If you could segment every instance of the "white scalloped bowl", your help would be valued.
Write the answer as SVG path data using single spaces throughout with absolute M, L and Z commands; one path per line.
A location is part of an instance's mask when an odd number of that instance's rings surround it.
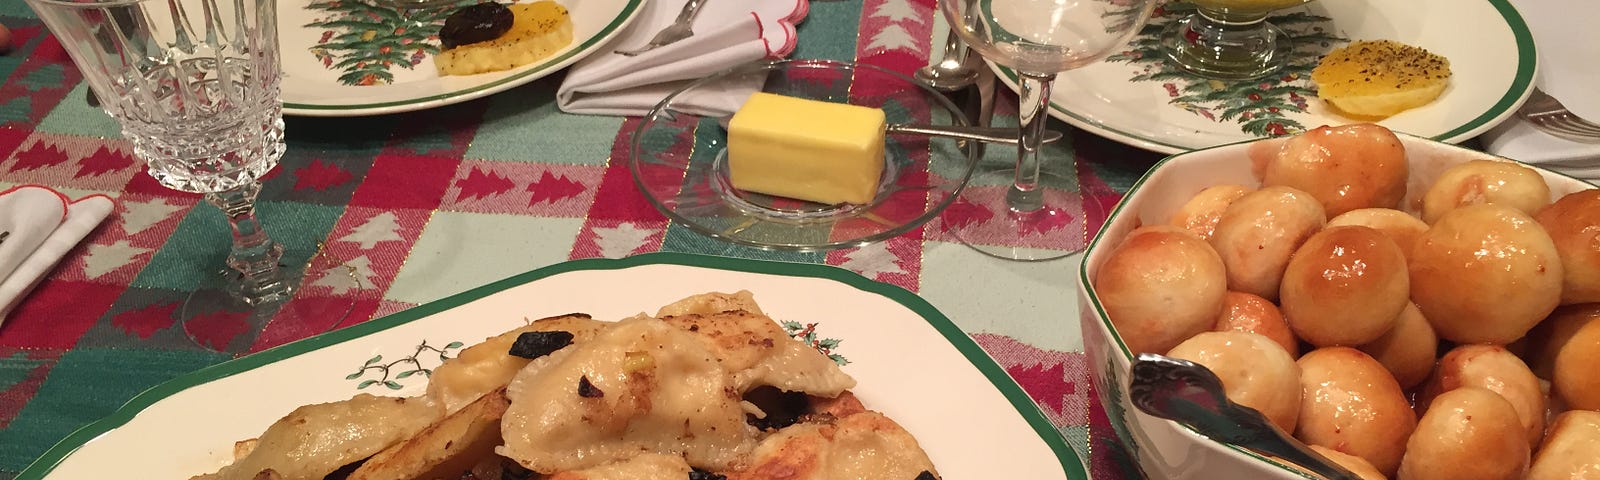
M 1140 225 L 1163 224 L 1185 202 L 1205 187 L 1221 184 L 1259 185 L 1246 154 L 1251 141 L 1197 150 L 1168 157 L 1156 165 L 1137 182 L 1109 216 L 1106 223 L 1086 251 L 1079 282 L 1081 325 L 1085 348 L 1099 396 L 1120 439 L 1149 478 L 1184 479 L 1270 478 L 1287 479 L 1315 478 L 1285 464 L 1210 439 L 1176 423 L 1143 414 L 1132 405 L 1127 393 L 1130 366 L 1133 358 L 1101 306 L 1091 281 L 1098 269 L 1126 235 Z M 1410 163 L 1409 189 L 1402 206 L 1418 205 L 1417 197 L 1447 168 L 1470 160 L 1500 158 L 1485 153 L 1409 135 L 1400 135 Z M 1596 186 L 1534 165 L 1526 165 L 1541 173 L 1551 188 L 1552 201 L 1567 194 Z

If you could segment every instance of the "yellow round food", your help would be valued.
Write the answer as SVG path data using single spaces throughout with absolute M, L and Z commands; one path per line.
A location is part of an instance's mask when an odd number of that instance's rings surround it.
M 1312 79 L 1318 87 L 1318 96 L 1343 112 L 1360 117 L 1387 117 L 1431 102 L 1441 95 L 1448 85 L 1452 74 L 1448 60 L 1424 49 L 1388 40 L 1354 42 L 1327 54 L 1312 72 Z
M 573 25 L 568 10 L 555 2 L 547 0 L 531 3 L 510 5 L 509 9 L 513 12 L 514 20 L 511 29 L 497 39 L 465 45 L 442 51 L 434 57 L 435 66 L 439 75 L 468 75 L 508 70 L 547 58 L 569 45 L 573 39 Z

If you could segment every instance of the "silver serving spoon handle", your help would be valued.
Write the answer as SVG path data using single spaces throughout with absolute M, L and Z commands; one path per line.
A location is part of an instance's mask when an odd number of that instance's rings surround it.
M 1221 382 L 1211 371 L 1193 362 L 1144 352 L 1138 355 L 1131 368 L 1129 394 L 1134 405 L 1146 414 L 1178 422 L 1191 427 L 1208 437 L 1293 463 L 1315 474 L 1331 480 L 1361 480 L 1358 476 L 1317 453 L 1279 429 L 1257 410 L 1234 403 L 1226 398 Z
M 1019 128 L 993 127 L 959 126 L 903 124 L 887 124 L 887 132 L 891 134 L 899 133 L 946 137 L 990 143 L 1016 145 L 1019 141 Z M 1043 134 L 1043 143 L 1052 143 L 1062 139 L 1063 135 L 1060 131 L 1046 130 Z

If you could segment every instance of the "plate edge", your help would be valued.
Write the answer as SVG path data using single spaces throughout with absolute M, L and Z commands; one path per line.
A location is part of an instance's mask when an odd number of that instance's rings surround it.
M 101 435 L 122 426 L 151 405 L 191 387 L 239 374 L 282 360 L 394 328 L 532 281 L 574 271 L 615 270 L 652 265 L 674 265 L 740 272 L 832 280 L 898 303 L 924 319 L 962 354 L 1007 400 L 1056 456 L 1067 479 L 1089 480 L 1083 458 L 1067 442 L 1063 434 L 1054 428 L 1025 391 L 970 337 L 926 300 L 901 287 L 869 279 L 842 268 L 821 264 L 767 261 L 671 252 L 658 252 L 617 259 L 595 258 L 566 261 L 519 274 L 396 313 L 331 332 L 300 340 L 198 370 L 159 384 L 136 395 L 110 415 L 86 424 L 65 437 L 19 473 L 15 480 L 40 480 L 79 448 Z

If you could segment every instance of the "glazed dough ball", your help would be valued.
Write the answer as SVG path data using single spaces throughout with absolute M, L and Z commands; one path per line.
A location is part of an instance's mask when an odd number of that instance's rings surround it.
M 1442 172 L 1423 196 L 1422 220 L 1432 224 L 1448 211 L 1464 206 L 1483 204 L 1501 204 L 1532 216 L 1549 202 L 1550 194 L 1548 186 L 1541 175 L 1529 168 L 1511 161 L 1493 160 L 1472 160 L 1454 166 Z
M 1429 226 L 1420 219 L 1399 210 L 1384 208 L 1368 208 L 1349 211 L 1329 220 L 1327 227 L 1354 225 L 1366 226 L 1377 230 L 1385 234 L 1399 246 L 1402 252 L 1409 258 L 1410 251 L 1418 239 L 1428 230 Z
M 1336 216 L 1352 210 L 1371 207 L 1396 208 L 1404 196 L 1409 173 L 1405 150 L 1398 137 L 1388 129 L 1374 124 L 1354 124 L 1335 127 L 1322 126 L 1291 138 L 1282 146 L 1277 156 L 1266 165 L 1262 179 L 1264 185 L 1292 187 L 1307 192 L 1322 204 L 1328 216 Z
M 1264 336 L 1278 344 L 1292 357 L 1299 357 L 1299 343 L 1293 334 L 1277 306 L 1264 298 L 1251 294 L 1231 291 L 1226 294 L 1222 313 L 1213 329 L 1215 331 L 1235 331 L 1255 333 Z
M 1534 459 L 1526 480 L 1600 480 L 1600 412 L 1581 410 L 1563 412 L 1553 420 L 1548 434 Z
M 1538 379 L 1520 358 L 1501 346 L 1477 344 L 1457 346 L 1441 358 L 1432 377 L 1417 400 L 1419 411 L 1427 411 L 1432 400 L 1445 392 L 1466 387 L 1477 387 L 1492 391 L 1505 399 L 1514 407 L 1529 447 L 1536 446 L 1543 435 L 1546 411 L 1546 401 Z
M 1398 384 L 1405 390 L 1422 383 L 1433 369 L 1438 348 L 1438 339 L 1431 326 L 1414 304 L 1408 302 L 1396 320 L 1394 327 L 1376 340 L 1357 347 L 1371 356 L 1386 368 L 1395 378 Z
M 1220 313 L 1227 290 L 1223 264 L 1215 251 L 1203 240 L 1180 228 L 1162 225 L 1142 227 L 1130 233 L 1101 266 L 1094 279 L 1095 293 L 1122 340 L 1133 353 L 1163 353 L 1195 334 L 1209 330 Z
M 1225 210 L 1216 227 L 1210 242 L 1225 263 L 1229 289 L 1257 295 L 1270 300 L 1276 300 L 1279 293 L 1279 284 L 1290 257 L 1299 246 L 1326 223 L 1326 217 L 1320 204 L 1307 193 L 1287 187 L 1267 187 L 1247 194 L 1235 201 Z
M 1562 266 L 1550 237 L 1532 218 L 1512 208 L 1494 204 L 1464 206 L 1448 212 L 1417 242 L 1410 259 L 1411 296 L 1440 337 L 1459 343 L 1482 343 L 1505 344 L 1520 338 L 1557 306 L 1561 290 Z
M 1539 212 L 1536 218 L 1550 235 L 1562 260 L 1564 275 L 1564 285 L 1561 297 L 1562 304 L 1600 302 L 1600 190 L 1590 189 L 1567 195 Z
M 1300 408 L 1301 396 L 1298 369 L 1293 358 L 1272 340 L 1257 334 L 1242 332 L 1203 332 L 1185 341 L 1168 352 L 1167 356 L 1191 361 L 1206 367 L 1219 377 L 1229 400 L 1258 410 L 1277 426 L 1288 432 L 1294 431 Z
M 1405 456 L 1399 470 L 1399 480 L 1473 480 L 1478 479 L 1517 480 L 1528 470 L 1530 447 L 1524 440 L 1515 410 L 1510 403 L 1494 392 L 1476 387 L 1464 387 L 1442 394 L 1418 423 L 1405 448 Z
M 1400 387 L 1384 367 L 1365 353 L 1350 347 L 1325 347 L 1306 353 L 1297 362 L 1301 372 L 1302 404 L 1295 437 L 1308 444 L 1319 445 L 1363 458 L 1386 475 L 1392 475 L 1399 466 L 1406 442 L 1416 425 L 1416 417 Z
M 1388 480 L 1385 476 L 1374 468 L 1370 463 L 1361 458 L 1318 445 L 1309 445 L 1310 449 L 1322 455 L 1338 465 L 1348 470 L 1362 480 Z
M 1329 227 L 1313 235 L 1294 253 L 1284 273 L 1280 289 L 1281 309 L 1297 337 L 1317 346 L 1358 345 L 1374 341 L 1390 330 L 1409 301 L 1410 287 L 1405 256 L 1391 239 L 1377 230 L 1362 226 Z
M 1231 203 L 1252 190 L 1242 185 L 1216 185 L 1203 190 L 1186 202 L 1172 217 L 1168 223 L 1190 231 L 1203 239 L 1207 239 L 1211 236 L 1222 213 Z
M 1600 410 L 1600 319 L 1591 319 L 1575 332 L 1561 348 L 1557 356 L 1552 380 L 1555 392 L 1573 409 Z
M 1524 338 L 1526 351 L 1522 356 L 1527 361 L 1530 368 L 1539 378 L 1552 379 L 1557 357 L 1561 349 L 1581 327 L 1592 321 L 1600 321 L 1600 303 L 1570 305 L 1558 308 L 1552 315 L 1542 322 Z

